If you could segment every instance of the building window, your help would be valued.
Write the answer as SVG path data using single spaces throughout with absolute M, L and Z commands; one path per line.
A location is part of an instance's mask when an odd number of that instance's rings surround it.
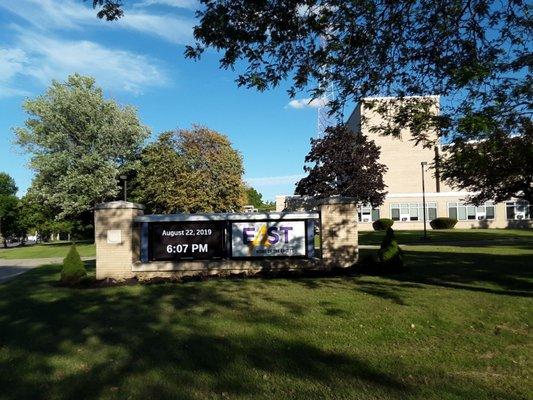
M 399 203 L 397 204 L 391 204 L 391 219 L 395 221 L 400 221 L 404 222 L 409 221 L 423 221 L 423 203 Z M 426 205 L 426 220 L 431 221 L 437 217 L 437 212 L 436 203 L 432 202 L 428 202 Z
M 493 220 L 495 217 L 495 207 L 493 202 L 487 202 L 482 205 L 477 206 L 470 204 L 457 203 L 453 202 L 448 204 L 448 216 L 455 219 L 460 220 Z
M 367 205 L 359 205 L 358 210 L 358 222 L 372 222 L 378 220 L 380 217 L 380 212 L 378 208 L 374 208 L 369 204 L 365 204 Z
M 506 218 L 509 220 L 515 220 L 530 219 L 530 206 L 528 202 L 522 201 L 518 201 L 514 202 L 506 202 Z

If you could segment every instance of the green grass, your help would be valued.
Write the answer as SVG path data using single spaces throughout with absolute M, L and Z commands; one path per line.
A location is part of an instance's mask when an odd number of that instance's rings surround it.
M 0 248 L 0 259 L 28 259 L 41 258 L 66 257 L 71 244 L 70 242 L 55 242 L 55 243 L 32 245 L 5 249 Z M 76 243 L 76 247 L 81 257 L 90 257 L 95 256 L 95 248 L 94 243 Z
M 480 246 L 404 246 L 409 273 L 384 278 L 365 276 L 331 278 L 216 280 L 178 284 L 142 285 L 95 289 L 71 289 L 54 286 L 59 277 L 60 266 L 39 267 L 0 287 L 0 398 L 5 399 L 264 399 L 528 399 L 533 395 L 531 373 L 533 308 L 533 245 L 529 241 Z
M 463 229 L 441 230 L 434 230 L 428 229 L 427 233 L 432 243 L 461 242 L 490 240 L 491 241 L 528 241 L 533 242 L 533 229 Z M 396 230 L 394 226 L 393 227 L 397 239 L 400 244 L 413 243 L 423 243 L 422 239 L 423 231 Z M 375 231 L 366 231 L 364 232 L 359 232 L 359 244 L 380 244 L 385 232 Z

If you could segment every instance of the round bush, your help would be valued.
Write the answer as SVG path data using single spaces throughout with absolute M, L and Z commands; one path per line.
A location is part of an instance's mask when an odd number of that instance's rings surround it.
M 430 223 L 431 228 L 436 230 L 441 229 L 453 229 L 457 222 L 457 219 L 444 217 L 440 217 L 432 220 Z
M 382 218 L 375 221 L 374 221 L 372 225 L 374 230 L 378 231 L 382 231 L 386 230 L 391 227 L 394 223 L 393 219 Z

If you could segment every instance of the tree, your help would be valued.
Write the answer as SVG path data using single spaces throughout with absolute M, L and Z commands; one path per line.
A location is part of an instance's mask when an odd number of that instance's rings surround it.
M 262 200 L 262 194 L 252 187 L 247 187 L 246 189 L 247 203 L 249 205 L 253 205 L 256 209 L 262 208 L 264 204 Z
M 305 159 L 305 163 L 312 163 L 311 167 L 306 165 L 303 170 L 309 174 L 298 182 L 295 190 L 296 194 L 323 197 L 339 195 L 355 198 L 357 202 L 370 203 L 374 206 L 382 204 L 386 194 L 383 174 L 387 168 L 378 162 L 380 151 L 373 141 L 369 141 L 364 135 L 352 132 L 343 125 L 327 128 L 324 137 L 319 139 L 311 139 L 311 150 Z
M 0 195 L 0 234 L 2 238 L 4 247 L 7 247 L 7 239 L 11 236 L 18 235 L 20 232 L 20 227 L 18 223 L 19 217 L 19 202 L 16 196 L 12 195 Z
M 500 165 L 493 163 L 486 163 L 487 173 L 494 178 L 476 183 L 469 180 L 469 164 L 461 154 L 470 150 L 469 141 L 492 140 L 502 132 L 527 146 L 528 140 L 522 127 L 531 122 L 533 90 L 531 40 L 533 27 L 530 4 L 523 0 L 459 0 L 455 1 L 411 0 L 383 1 L 337 0 L 249 1 L 201 0 L 203 7 L 197 13 L 200 23 L 193 29 L 197 44 L 186 49 L 186 56 L 197 60 L 207 48 L 213 48 L 222 54 L 220 65 L 226 69 L 244 65 L 245 69 L 237 78 L 238 85 L 264 90 L 290 80 L 289 94 L 293 96 L 302 91 L 309 91 L 312 98 L 320 98 L 332 82 L 338 90 L 338 98 L 328 105 L 340 120 L 343 105 L 348 102 L 360 102 L 365 96 L 399 96 L 437 94 L 444 96 L 440 117 L 435 117 L 418 102 L 403 102 L 402 109 L 393 123 L 383 128 L 382 134 L 396 134 L 403 125 L 408 125 L 416 139 L 429 146 L 423 130 L 430 125 L 439 130 L 445 141 L 455 144 L 449 150 L 455 153 L 444 166 L 448 168 L 447 177 L 462 189 L 502 193 L 503 198 L 515 196 L 533 202 L 530 191 L 515 190 L 515 185 L 506 186 L 506 176 L 498 172 Z M 121 16 L 121 2 L 100 0 L 92 3 L 104 6 L 99 16 L 112 20 Z M 505 156 L 505 164 L 521 164 L 520 156 L 509 151 Z M 532 186 L 531 180 L 520 186 Z M 531 165 L 533 156 L 525 160 Z
M 241 156 L 232 146 L 227 137 L 205 127 L 195 126 L 189 130 L 180 130 L 161 134 L 155 143 L 148 145 L 142 153 L 141 162 L 135 182 L 134 195 L 152 211 L 160 213 L 185 212 L 222 212 L 240 209 L 244 203 L 245 192 L 242 180 L 243 169 Z
M 30 116 L 26 121 L 24 128 L 15 128 L 16 142 L 31 155 L 29 166 L 37 172 L 31 188 L 39 200 L 46 205 L 59 210 L 58 218 L 80 215 L 90 209 L 97 202 L 115 198 L 119 190 L 118 181 L 119 175 L 132 169 L 145 139 L 150 131 L 140 123 L 133 107 L 123 107 L 111 100 L 104 99 L 102 90 L 95 85 L 94 79 L 76 74 L 68 77 L 65 83 L 54 81 L 45 94 L 34 99 L 25 101 L 23 107 Z
M 81 280 L 87 276 L 85 266 L 76 248 L 75 244 L 72 244 L 67 255 L 64 259 L 60 277 L 60 281 L 65 284 L 69 284 L 72 285 L 80 283 Z
M 19 224 L 24 233 L 32 234 L 37 233 L 38 239 L 48 243 L 53 234 L 64 233 L 71 234 L 80 238 L 84 236 L 79 234 L 79 225 L 83 225 L 82 217 L 72 218 L 65 220 L 57 219 L 56 217 L 60 210 L 55 210 L 48 206 L 42 204 L 34 194 L 31 186 L 26 195 L 20 199 Z
M 18 189 L 14 180 L 10 175 L 4 172 L 0 172 L 0 195 L 16 195 Z
M 496 132 L 485 140 L 477 142 L 456 142 L 448 152 L 449 154 L 441 162 L 443 172 L 441 176 L 450 183 L 458 183 L 461 188 L 477 192 L 473 200 L 477 203 L 493 200 L 498 202 L 507 200 L 515 194 L 521 193 L 523 198 L 533 203 L 533 148 L 533 127 L 530 123 L 524 126 L 524 134 L 519 137 L 511 137 L 503 132 Z
M 15 195 L 18 189 L 14 180 L 10 175 L 4 172 L 0 172 L 0 235 L 2 239 L 4 247 L 7 247 L 7 240 L 10 236 L 18 234 L 20 229 L 19 223 L 19 203 L 18 199 Z

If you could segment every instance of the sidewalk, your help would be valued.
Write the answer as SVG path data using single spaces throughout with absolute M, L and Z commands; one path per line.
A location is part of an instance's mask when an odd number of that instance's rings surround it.
M 64 258 L 58 257 L 54 258 L 23 259 L 0 259 L 0 283 L 7 281 L 11 279 L 32 269 L 42 265 L 55 264 L 61 264 Z M 94 257 L 82 257 L 82 260 L 86 261 L 89 260 L 94 260 Z

